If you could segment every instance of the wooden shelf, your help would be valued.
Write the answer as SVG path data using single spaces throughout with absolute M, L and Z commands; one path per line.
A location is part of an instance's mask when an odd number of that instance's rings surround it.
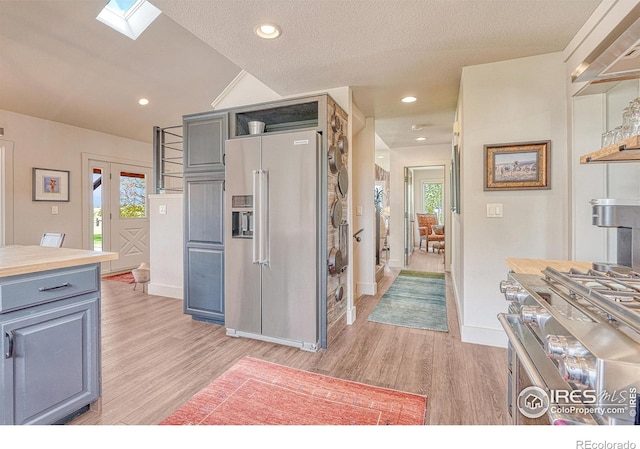
M 617 143 L 600 149 L 588 154 L 584 155 L 580 158 L 580 163 L 583 164 L 601 162 L 640 162 L 640 135 L 636 135 Z

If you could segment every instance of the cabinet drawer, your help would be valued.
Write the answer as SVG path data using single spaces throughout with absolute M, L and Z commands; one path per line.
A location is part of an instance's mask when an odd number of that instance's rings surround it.
M 0 313 L 4 313 L 81 294 L 98 291 L 100 284 L 98 263 L 77 267 L 60 269 L 41 272 L 27 275 L 13 276 L 0 279 Z

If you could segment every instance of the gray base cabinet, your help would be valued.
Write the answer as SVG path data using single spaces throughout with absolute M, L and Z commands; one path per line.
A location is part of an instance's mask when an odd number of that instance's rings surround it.
M 0 367 L 0 388 L 2 395 L 0 402 L 0 424 L 55 424 L 95 401 L 100 397 L 100 314 L 99 265 L 87 266 L 41 272 L 36 274 L 0 278 L 0 300 L 3 307 L 0 311 L 0 333 L 2 337 Z M 75 294 L 79 291 L 92 290 L 87 293 Z
M 203 248 L 196 248 L 192 247 L 187 250 L 188 277 L 186 281 L 188 299 L 185 303 L 185 313 L 192 315 L 194 318 L 219 324 L 224 324 L 225 320 L 224 297 L 224 253 L 221 249 Z

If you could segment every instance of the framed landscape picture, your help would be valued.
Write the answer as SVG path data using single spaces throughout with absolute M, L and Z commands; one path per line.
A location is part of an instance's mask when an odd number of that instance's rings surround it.
M 44 201 L 69 202 L 69 171 L 45 169 L 39 168 L 33 168 L 33 176 L 32 197 L 33 201 Z
M 485 180 L 484 191 L 499 190 L 518 190 L 541 189 L 550 189 L 549 175 L 550 169 L 550 141 L 542 141 L 538 142 L 531 142 L 484 145 L 484 158 Z

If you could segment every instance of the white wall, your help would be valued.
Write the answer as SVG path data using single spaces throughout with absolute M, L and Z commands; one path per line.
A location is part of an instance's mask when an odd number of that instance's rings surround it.
M 461 158 L 463 179 L 461 197 L 462 219 L 464 223 L 464 278 L 456 281 L 463 283 L 463 288 L 457 288 L 464 296 L 458 299 L 464 304 L 461 331 L 463 341 L 502 346 L 506 346 L 506 337 L 496 318 L 497 313 L 506 311 L 507 304 L 498 289 L 499 281 L 505 279 L 508 269 L 504 262 L 507 257 L 547 259 L 566 259 L 568 255 L 568 186 L 567 113 L 563 59 L 561 53 L 557 53 L 463 68 L 462 77 L 462 138 Z M 484 191 L 484 144 L 537 141 L 551 140 L 550 171 L 550 190 L 498 191 Z M 486 203 L 502 203 L 504 218 L 486 218 Z
M 184 294 L 183 283 L 184 274 L 183 259 L 184 248 L 183 243 L 183 194 L 154 194 L 149 196 L 150 240 L 151 244 L 150 249 L 150 282 L 148 288 L 148 294 L 158 295 L 182 299 Z M 161 214 L 161 208 L 165 212 Z
M 366 118 L 365 123 L 365 128 L 353 137 L 352 160 L 352 165 L 359 168 L 352 171 L 353 175 L 352 188 L 353 209 L 361 208 L 363 215 L 359 215 L 353 210 L 353 217 L 352 234 L 363 228 L 364 230 L 360 235 L 361 241 L 354 244 L 353 259 L 354 279 L 356 286 L 355 296 L 366 295 L 374 295 L 377 291 L 375 276 L 375 208 L 373 198 L 375 179 L 375 122 L 373 118 Z
M 2 110 L 0 110 L 0 120 L 5 130 L 4 140 L 14 142 L 13 173 L 14 177 L 13 188 L 14 195 L 13 216 L 6 216 L 14 228 L 14 243 L 21 245 L 38 245 L 43 232 L 62 232 L 66 234 L 64 246 L 72 248 L 83 248 L 83 233 L 90 228 L 82 224 L 82 191 L 81 187 L 82 153 L 101 154 L 152 164 L 152 144 L 128 139 Z M 32 202 L 32 171 L 33 167 L 40 168 L 66 170 L 70 171 L 70 202 Z M 52 205 L 58 206 L 58 215 L 52 215 Z
M 416 167 L 432 165 L 441 165 L 445 167 L 445 197 L 449 198 L 449 181 L 448 177 L 451 158 L 451 147 L 448 143 L 438 145 L 428 145 L 411 147 L 395 148 L 390 149 L 390 209 L 391 213 L 390 217 L 389 232 L 390 257 L 388 263 L 390 267 L 404 267 L 404 167 Z M 445 206 L 446 220 L 445 235 L 449 233 L 450 213 L 449 208 Z M 445 260 L 449 261 L 449 245 L 447 245 L 447 256 Z
M 572 190 L 571 194 L 572 214 L 572 220 L 571 259 L 582 261 L 606 261 L 606 234 L 602 229 L 592 225 L 592 208 L 589 201 L 596 198 L 602 198 L 606 196 L 606 164 L 580 164 L 580 157 L 599 148 L 602 134 L 606 128 L 605 121 L 605 100 L 603 94 L 576 97 L 571 101 L 572 108 L 571 119 L 573 123 L 571 160 L 572 170 Z

